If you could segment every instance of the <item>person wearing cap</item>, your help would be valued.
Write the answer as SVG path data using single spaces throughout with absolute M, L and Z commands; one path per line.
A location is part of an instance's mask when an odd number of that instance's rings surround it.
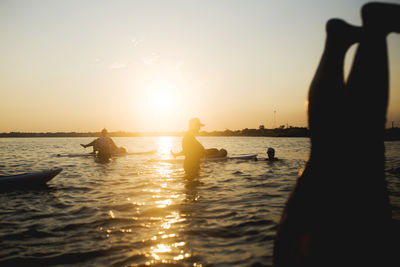
M 276 161 L 279 159 L 275 157 L 275 152 L 274 148 L 270 147 L 267 150 L 268 159 L 267 157 L 266 160 L 269 161 Z
M 99 158 L 104 159 L 108 159 L 114 154 L 122 153 L 126 153 L 126 152 L 125 148 L 121 147 L 117 147 L 113 140 L 108 136 L 107 137 L 108 131 L 104 128 L 101 132 L 101 136 L 93 141 L 87 144 L 81 144 L 81 146 L 85 148 L 88 147 L 92 146 L 93 148 L 93 154 Z
M 199 170 L 200 160 L 205 155 L 205 150 L 203 146 L 194 136 L 199 133 L 200 128 L 204 126 L 198 118 L 193 118 L 189 120 L 189 126 L 188 130 L 184 136 L 182 140 L 182 151 L 178 153 L 170 152 L 175 157 L 183 155 L 185 156 L 184 165 L 185 172 L 190 173 L 195 173 Z
M 199 132 L 200 128 L 205 125 L 200 122 L 199 118 L 193 118 L 189 120 L 189 126 L 188 130 L 184 136 L 182 142 L 182 151 L 178 153 L 170 152 L 174 157 L 181 156 L 185 156 L 184 165 L 185 172 L 190 174 L 194 174 L 198 172 L 200 165 L 200 159 L 204 157 L 224 157 L 227 155 L 227 151 L 224 149 L 219 150 L 215 148 L 205 149 L 203 146 L 195 137 Z

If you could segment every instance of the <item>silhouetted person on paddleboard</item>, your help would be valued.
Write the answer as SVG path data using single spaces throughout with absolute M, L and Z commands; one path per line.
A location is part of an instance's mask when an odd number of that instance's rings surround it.
M 81 146 L 85 148 L 88 147 L 92 146 L 93 148 L 93 154 L 100 159 L 107 160 L 114 154 L 121 154 L 126 153 L 126 149 L 122 147 L 118 147 L 114 142 L 109 136 L 107 136 L 108 133 L 106 129 L 101 130 L 101 136 L 90 143 L 86 144 L 81 144 Z
M 182 151 L 178 153 L 170 152 L 174 157 L 181 156 L 181 155 L 185 156 L 184 165 L 185 172 L 190 175 L 194 175 L 198 173 L 200 165 L 200 159 L 204 157 L 208 157 L 212 158 L 219 157 L 226 157 L 228 152 L 224 149 L 219 150 L 215 148 L 209 149 L 205 149 L 201 143 L 197 140 L 195 136 L 199 133 L 200 129 L 203 125 L 198 118 L 193 118 L 189 120 L 189 126 L 188 130 L 184 136 L 182 142 Z
M 400 5 L 379 3 L 369 3 L 363 6 L 361 13 L 363 26 L 359 27 L 351 26 L 342 20 L 336 19 L 329 20 L 326 25 L 327 34 L 324 52 L 309 90 L 308 117 L 311 141 L 311 150 L 310 157 L 295 186 L 287 202 L 278 227 L 274 250 L 274 266 L 394 266 L 400 263 L 394 257 L 399 240 L 391 240 L 394 230 L 385 178 L 384 163 L 384 131 L 388 98 L 388 66 L 386 36 L 392 32 L 400 33 Z M 345 53 L 353 43 L 359 43 L 348 79 L 344 82 L 343 69 Z

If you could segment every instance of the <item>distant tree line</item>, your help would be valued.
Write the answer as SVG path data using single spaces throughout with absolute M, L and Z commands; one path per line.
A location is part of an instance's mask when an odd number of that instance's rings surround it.
M 10 132 L 8 133 L 0 133 L 0 138 L 3 137 L 100 137 L 102 132 Z M 130 137 L 151 136 L 179 136 L 182 134 L 176 133 L 140 133 L 128 132 L 118 131 L 116 132 L 109 132 L 108 135 L 112 137 Z
M 308 129 L 303 127 L 290 127 L 286 128 L 283 126 L 273 129 L 267 129 L 262 125 L 257 129 L 251 129 L 247 128 L 240 130 L 236 130 L 234 131 L 227 129 L 224 131 L 219 131 L 207 132 L 203 131 L 198 135 L 203 136 L 253 136 L 276 137 L 308 137 L 309 133 Z
M 286 127 L 283 125 L 278 128 L 272 129 L 267 129 L 262 125 L 257 129 L 251 129 L 247 128 L 240 130 L 231 130 L 227 129 L 223 131 L 213 131 L 209 132 L 205 131 L 200 131 L 199 136 L 253 136 L 276 137 L 309 137 L 309 130 L 304 127 L 296 127 L 288 126 Z M 44 132 L 40 133 L 30 132 L 10 132 L 6 133 L 0 133 L 0 138 L 3 137 L 98 137 L 102 134 L 99 132 Z M 118 132 L 110 132 L 108 136 L 115 137 L 130 137 L 153 136 L 183 136 L 184 132 L 142 132 L 138 133 L 132 132 L 116 131 Z M 391 128 L 385 130 L 385 140 L 392 141 L 400 141 L 400 128 Z M 362 134 L 361 129 L 359 134 Z

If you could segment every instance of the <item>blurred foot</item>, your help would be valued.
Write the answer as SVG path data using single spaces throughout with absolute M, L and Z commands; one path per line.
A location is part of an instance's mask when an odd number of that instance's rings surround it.
M 396 4 L 382 3 L 374 2 L 365 4 L 362 8 L 361 13 L 363 23 L 363 27 L 370 31 L 379 32 L 386 34 L 393 32 L 400 33 L 400 5 Z
M 338 45 L 343 45 L 343 48 L 347 49 L 352 45 L 360 41 L 364 31 L 361 27 L 354 26 L 349 24 L 341 19 L 334 18 L 329 20 L 326 25 L 326 29 L 327 37 L 330 41 Z

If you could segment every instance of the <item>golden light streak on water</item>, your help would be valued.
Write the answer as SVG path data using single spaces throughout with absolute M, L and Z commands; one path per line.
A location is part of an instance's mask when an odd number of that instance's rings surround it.
M 170 155 L 170 152 L 172 148 L 173 140 L 175 138 L 171 137 L 159 137 L 157 140 L 158 151 L 159 151 L 161 155 Z
M 115 217 L 115 216 L 112 210 L 110 210 L 109 213 L 110 217 L 114 219 Z
M 154 222 L 149 229 L 153 232 L 149 239 L 153 244 L 146 253 L 146 257 L 152 258 L 146 261 L 146 265 L 150 265 L 162 263 L 165 264 L 174 264 L 191 256 L 185 249 L 186 242 L 182 241 L 179 237 L 178 233 L 174 232 L 174 225 L 186 221 L 185 216 L 180 214 L 180 211 L 174 209 L 170 210 L 171 207 L 185 200 L 185 195 L 179 193 L 175 190 L 171 190 L 171 186 L 177 186 L 174 183 L 176 179 L 175 169 L 169 164 L 158 164 L 153 166 L 152 181 L 149 187 L 141 189 L 141 191 L 152 195 L 148 196 L 153 200 L 145 203 L 136 203 L 136 208 L 140 207 L 145 214 L 148 207 L 155 212 L 152 216 L 147 217 L 149 221 Z M 162 137 L 157 139 L 158 150 L 162 157 L 171 157 L 170 153 L 172 146 L 172 138 L 168 137 Z M 152 209 L 156 208 L 160 210 Z
M 168 199 L 164 200 L 156 201 L 156 204 L 158 204 L 157 207 L 160 208 L 164 208 L 172 204 L 172 200 L 171 199 Z
M 168 234 L 170 235 L 165 234 L 161 236 L 162 239 L 171 238 L 177 236 L 174 234 Z
M 161 224 L 161 227 L 165 229 L 170 229 L 172 224 L 179 222 L 182 222 L 186 220 L 186 219 L 180 217 L 179 213 L 175 212 L 174 212 L 170 215 L 166 216 L 164 223 Z
M 174 260 L 180 260 L 184 259 L 184 256 L 181 254 L 179 255 L 175 257 L 174 256 Z
M 185 244 L 185 242 L 177 242 L 179 243 L 174 243 L 173 246 L 175 247 L 184 246 Z
M 158 244 L 156 248 L 152 247 L 152 251 L 155 252 L 160 253 L 171 252 L 172 250 L 170 246 L 165 244 Z

